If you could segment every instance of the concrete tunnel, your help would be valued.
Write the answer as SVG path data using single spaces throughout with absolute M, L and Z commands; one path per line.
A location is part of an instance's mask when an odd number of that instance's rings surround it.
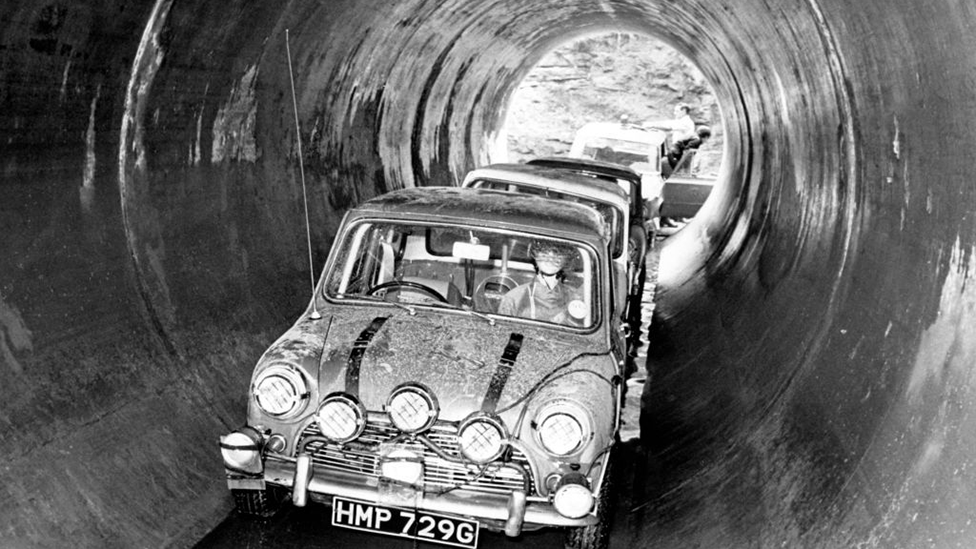
M 249 373 L 258 354 L 303 310 L 310 292 L 309 254 L 318 275 L 344 209 L 382 192 L 412 185 L 451 185 L 473 166 L 490 162 L 511 94 L 539 57 L 567 40 L 592 32 L 625 31 L 655 35 L 688 56 L 712 82 L 724 117 L 727 143 L 722 185 L 693 223 L 664 245 L 641 419 L 642 438 L 658 465 L 637 472 L 654 478 L 656 496 L 630 511 L 644 526 L 629 544 L 641 547 L 976 547 L 976 187 L 972 151 L 976 145 L 976 5 L 964 0 L 924 3 L 911 0 L 683 0 L 463 0 L 227 2 L 11 0 L 0 6 L 0 167 L 0 434 L 0 546 L 184 547 L 219 522 L 231 509 L 216 441 L 219 434 L 242 423 Z M 286 50 L 292 53 L 312 246 L 306 249 L 303 195 Z

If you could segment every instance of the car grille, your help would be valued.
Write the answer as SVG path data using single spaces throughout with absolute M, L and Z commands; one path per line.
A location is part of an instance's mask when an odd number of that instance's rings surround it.
M 507 494 L 514 490 L 523 490 L 528 485 L 528 496 L 535 492 L 528 460 L 520 450 L 514 449 L 507 461 L 520 467 L 503 466 L 498 462 L 490 464 L 482 470 L 480 466 L 445 459 L 415 438 L 405 440 L 404 444 L 423 456 L 424 466 L 424 491 L 437 492 L 456 488 L 485 493 Z M 331 443 L 322 438 L 316 422 L 309 424 L 301 434 L 297 448 L 301 448 L 309 437 L 316 437 L 309 441 L 306 448 L 317 470 L 329 470 L 371 478 L 379 478 L 379 444 L 390 441 L 401 434 L 389 421 L 378 421 L 372 416 L 362 435 L 352 443 L 342 444 Z M 455 425 L 439 422 L 423 435 L 447 456 L 461 460 Z

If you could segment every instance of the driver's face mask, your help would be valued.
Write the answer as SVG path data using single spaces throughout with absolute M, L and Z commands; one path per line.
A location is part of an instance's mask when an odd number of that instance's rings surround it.
M 565 265 L 565 258 L 555 254 L 540 254 L 535 259 L 536 265 L 538 269 L 542 274 L 550 276 L 557 274 Z

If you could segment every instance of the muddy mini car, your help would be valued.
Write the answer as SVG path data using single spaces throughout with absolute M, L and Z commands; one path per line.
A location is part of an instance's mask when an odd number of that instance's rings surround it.
M 565 527 L 570 547 L 601 547 L 606 541 L 611 456 L 619 429 L 625 347 L 611 279 L 610 228 L 595 210 L 576 203 L 495 191 L 449 188 L 401 190 L 373 199 L 347 213 L 312 300 L 302 317 L 260 357 L 251 381 L 246 426 L 222 437 L 220 444 L 229 485 L 240 513 L 267 516 L 287 497 L 295 505 L 320 504 L 334 526 L 461 547 L 476 547 L 482 529 L 503 531 L 510 536 L 545 527 Z

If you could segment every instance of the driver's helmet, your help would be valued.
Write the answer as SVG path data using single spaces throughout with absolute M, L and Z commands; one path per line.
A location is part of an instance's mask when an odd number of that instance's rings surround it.
M 538 270 L 546 275 L 553 275 L 558 273 L 563 270 L 576 255 L 576 251 L 569 245 L 552 241 L 539 241 L 532 244 L 530 251 L 530 255 L 534 261 Z

